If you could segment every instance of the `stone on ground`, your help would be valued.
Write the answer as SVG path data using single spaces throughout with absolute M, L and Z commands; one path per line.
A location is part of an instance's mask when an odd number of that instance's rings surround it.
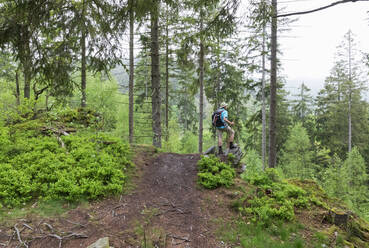
M 112 248 L 109 245 L 109 238 L 107 237 L 103 237 L 105 238 L 101 238 L 94 243 L 88 246 L 87 248 Z

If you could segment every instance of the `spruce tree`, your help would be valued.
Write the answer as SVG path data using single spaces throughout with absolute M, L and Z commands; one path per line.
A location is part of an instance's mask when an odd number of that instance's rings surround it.
M 342 43 L 337 50 L 336 60 L 330 74 L 326 79 L 324 87 L 319 93 L 317 100 L 317 108 L 316 112 L 317 122 L 317 139 L 322 142 L 322 145 L 330 149 L 333 153 L 337 153 L 342 159 L 346 158 L 347 151 L 349 151 L 351 146 L 356 146 L 362 154 L 366 154 L 369 148 L 365 145 L 369 140 L 369 122 L 367 118 L 368 114 L 368 103 L 363 99 L 363 95 L 365 88 L 363 77 L 363 69 L 361 66 L 361 59 L 354 54 L 359 55 L 358 51 L 355 51 L 355 44 L 351 30 L 345 36 Z M 368 162 L 369 156 L 366 155 L 366 159 Z
M 312 161 L 312 157 L 311 144 L 306 130 L 301 123 L 297 123 L 291 130 L 290 134 L 287 139 L 281 160 L 281 166 L 286 176 L 291 177 L 295 177 L 303 179 L 311 179 L 315 177 L 315 167 Z
M 368 180 L 368 174 L 366 173 L 366 169 L 365 162 L 358 149 L 354 147 L 351 152 L 348 153 L 348 158 L 343 162 L 342 173 L 347 183 L 345 192 L 343 192 L 346 200 L 356 209 L 360 210 L 361 206 L 369 203 L 369 196 L 368 191 L 369 193 Z

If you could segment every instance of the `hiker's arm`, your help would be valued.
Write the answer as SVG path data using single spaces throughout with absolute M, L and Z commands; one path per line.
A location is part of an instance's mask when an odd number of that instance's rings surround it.
M 224 117 L 224 121 L 228 123 L 230 125 L 234 125 L 234 122 L 229 121 L 226 117 Z

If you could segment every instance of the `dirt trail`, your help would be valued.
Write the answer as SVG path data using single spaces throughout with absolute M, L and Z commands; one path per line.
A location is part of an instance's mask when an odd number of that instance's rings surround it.
M 69 237 L 62 240 L 62 247 L 73 248 L 86 247 L 101 237 L 109 237 L 111 246 L 115 248 L 122 247 L 163 247 L 168 248 L 175 247 L 210 248 L 225 247 L 221 241 L 216 240 L 215 235 L 214 217 L 228 214 L 229 208 L 221 201 L 214 200 L 217 196 L 215 191 L 209 191 L 200 189 L 196 182 L 196 164 L 200 157 L 194 153 L 185 155 L 166 153 L 158 154 L 146 153 L 136 158 L 137 169 L 141 175 L 133 181 L 136 185 L 135 189 L 127 195 L 123 195 L 117 199 L 110 199 L 95 203 L 86 208 L 80 207 L 71 211 L 65 216 L 56 219 L 34 220 L 27 220 L 29 227 L 43 222 L 50 224 L 59 237 L 65 237 L 72 234 L 82 234 L 88 236 L 88 238 Z M 55 236 L 44 237 L 36 239 L 29 243 L 29 248 L 42 247 L 59 247 L 60 240 Z M 13 241 L 9 247 L 15 247 L 20 244 L 15 236 Z M 32 233 L 27 235 L 41 236 L 36 227 Z M 43 226 L 43 231 L 47 232 L 47 227 Z M 26 232 L 23 237 L 27 238 Z

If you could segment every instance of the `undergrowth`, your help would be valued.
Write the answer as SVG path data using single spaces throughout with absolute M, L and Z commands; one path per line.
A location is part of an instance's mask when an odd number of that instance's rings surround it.
M 216 187 L 224 186 L 228 187 L 232 185 L 235 177 L 235 171 L 228 163 L 221 162 L 219 158 L 212 155 L 209 156 L 202 156 L 198 163 L 198 180 L 199 184 L 206 188 L 211 189 L 218 188 Z
M 130 160 L 130 147 L 119 139 L 105 134 L 88 131 L 62 136 L 54 130 L 60 127 L 54 127 L 40 119 L 25 119 L 17 118 L 16 124 L 12 123 L 6 126 L 0 124 L 0 205 L 9 208 L 24 205 L 35 200 L 41 199 L 46 201 L 55 200 L 64 200 L 72 202 L 82 199 L 93 200 L 103 196 L 112 195 L 121 193 L 127 176 L 125 171 L 133 165 Z M 69 115 L 64 112 L 60 120 L 78 121 L 81 111 L 70 111 Z M 95 122 L 96 116 L 90 112 L 90 116 L 85 116 L 84 125 Z
M 320 205 L 321 203 L 318 199 L 308 194 L 305 190 L 282 179 L 277 170 L 273 169 L 266 169 L 265 172 L 254 173 L 247 171 L 241 174 L 241 178 L 253 185 L 248 192 L 244 193 L 242 197 L 236 200 L 232 206 L 245 216 L 249 216 L 253 222 L 262 223 L 267 226 L 271 224 L 275 220 L 280 220 L 293 221 L 295 218 L 295 208 L 306 208 L 313 204 Z

